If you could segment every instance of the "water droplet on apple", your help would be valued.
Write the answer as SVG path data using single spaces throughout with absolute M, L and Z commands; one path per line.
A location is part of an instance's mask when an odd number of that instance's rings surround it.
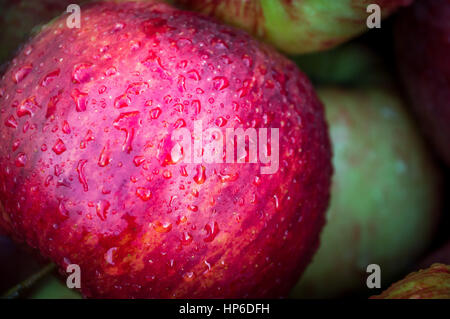
M 196 169 L 197 169 L 197 172 L 193 179 L 198 184 L 203 184 L 206 180 L 206 172 L 205 174 L 206 168 L 202 165 L 198 165 Z
M 74 65 L 72 73 L 72 82 L 78 84 L 87 82 L 90 81 L 93 64 L 88 62 L 83 62 L 85 63 L 79 63 L 75 65 Z
M 64 143 L 61 139 L 57 139 L 57 140 L 52 148 L 52 149 L 55 153 L 55 154 L 59 155 L 65 152 L 66 151 L 66 147 Z
M 25 78 L 31 71 L 33 67 L 32 64 L 28 64 L 19 68 L 13 75 L 13 81 L 17 84 Z
M 136 195 L 141 199 L 144 201 L 147 201 L 152 198 L 152 192 L 148 189 L 144 187 L 138 187 L 136 190 Z

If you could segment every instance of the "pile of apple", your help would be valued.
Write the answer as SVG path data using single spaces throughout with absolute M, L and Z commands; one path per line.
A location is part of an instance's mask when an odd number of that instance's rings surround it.
M 31 251 L 44 262 L 57 265 L 59 280 L 49 280 L 30 295 L 34 297 L 73 297 L 64 285 L 74 264 L 81 270 L 79 293 L 86 298 L 332 298 L 376 295 L 419 265 L 432 268 L 414 273 L 382 294 L 378 298 L 450 298 L 450 249 L 422 258 L 448 238 L 445 216 L 447 173 L 450 157 L 450 0 L 400 0 L 271 1 L 245 0 L 124 0 L 84 1 L 79 12 L 64 12 L 68 4 L 82 1 L 39 1 L 4 1 L 0 25 L 5 31 L 0 40 L 0 152 L 0 232 Z M 381 268 L 380 290 L 367 287 L 370 265 Z M 383 56 L 373 41 L 396 51 Z M 188 141 L 179 138 L 179 132 L 188 132 Z M 382 28 L 367 32 L 374 22 Z

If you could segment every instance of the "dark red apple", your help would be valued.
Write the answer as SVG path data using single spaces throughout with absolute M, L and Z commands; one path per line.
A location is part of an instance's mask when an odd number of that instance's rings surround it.
M 322 106 L 306 76 L 289 60 L 244 33 L 194 13 L 181 11 L 154 1 L 128 2 L 95 2 L 82 8 L 82 28 L 68 29 L 64 15 L 47 26 L 18 54 L 0 81 L 0 200 L 5 210 L 0 219 L 1 227 L 18 241 L 24 241 L 58 264 L 63 273 L 69 263 L 81 266 L 81 290 L 85 297 L 134 298 L 278 297 L 286 295 L 308 263 L 316 249 L 328 202 L 331 171 L 330 146 Z M 206 134 L 209 129 L 224 130 L 228 128 L 268 128 L 269 142 L 262 145 L 259 154 L 275 156 L 274 146 L 279 144 L 279 169 L 265 175 L 261 169 L 272 163 L 186 163 L 189 151 L 171 138 L 178 127 L 192 132 L 200 119 L 203 125 L 199 135 L 194 133 L 195 143 L 203 133 L 204 145 L 219 137 Z M 279 127 L 279 140 L 269 133 Z M 243 152 L 241 159 L 250 159 Z M 246 150 L 251 154 L 249 141 Z
M 450 59 L 450 0 L 434 0 L 432 1 L 419 1 L 400 15 L 396 25 L 396 44 L 397 58 L 403 83 L 420 121 L 424 128 L 447 163 L 450 163 Z

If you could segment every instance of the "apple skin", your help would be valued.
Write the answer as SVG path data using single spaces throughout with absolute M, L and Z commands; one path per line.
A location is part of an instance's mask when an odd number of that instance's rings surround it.
M 419 1 L 399 16 L 395 26 L 395 39 L 397 58 L 401 79 L 419 120 L 428 135 L 447 164 L 450 164 L 450 149 L 449 145 L 450 135 L 450 43 L 448 39 L 450 35 L 450 2 L 446 0 L 437 0 L 435 1 Z
M 410 274 L 402 280 L 394 284 L 380 295 L 371 297 L 371 299 L 450 299 L 450 266 L 442 264 L 434 264 L 429 268 Z
M 77 4 L 87 1 L 75 0 L 0 0 L 1 13 L 0 16 L 0 28 L 2 31 L 0 39 L 0 64 L 6 61 L 19 46 L 24 41 L 31 35 L 33 29 L 43 23 L 47 22 L 51 19 L 64 12 L 69 4 Z
M 440 207 L 440 185 L 438 172 L 433 161 L 428 154 L 420 135 L 406 112 L 402 101 L 393 90 L 382 88 L 367 88 L 343 89 L 336 87 L 323 87 L 318 89 L 318 93 L 325 106 L 333 148 L 333 163 L 335 171 L 332 185 L 330 206 L 327 215 L 327 223 L 321 234 L 321 244 L 311 263 L 290 295 L 295 298 L 333 298 L 353 294 L 367 292 L 366 281 L 368 275 L 366 269 L 369 264 L 379 264 L 382 271 L 382 285 L 388 284 L 424 251 L 430 242 Z
M 175 2 L 208 15 L 214 16 L 223 21 L 239 27 L 272 44 L 279 49 L 290 54 L 297 54 L 321 51 L 332 48 L 368 30 L 366 20 L 370 13 L 366 12 L 368 5 L 376 3 L 381 7 L 382 17 L 386 17 L 400 7 L 410 5 L 413 0 L 380 0 L 376 1 L 368 0 L 292 0 L 288 1 L 284 0 L 175 0 Z
M 322 105 L 307 77 L 290 61 L 269 47 L 253 39 L 247 34 L 192 12 L 181 11 L 162 3 L 144 2 L 98 2 L 82 7 L 83 16 L 81 29 L 70 29 L 65 26 L 65 15 L 44 28 L 16 57 L 1 80 L 0 117 L 0 200 L 5 210 L 0 219 L 0 226 L 18 241 L 24 241 L 65 270 L 68 264 L 79 264 L 82 273 L 81 292 L 85 297 L 106 298 L 211 298 L 279 297 L 287 295 L 316 250 L 328 203 L 332 171 L 330 143 Z M 170 135 L 180 124 L 192 132 L 194 120 L 203 120 L 203 129 L 221 126 L 225 128 L 256 127 L 279 128 L 280 166 L 275 174 L 260 174 L 261 164 L 186 164 L 169 156 L 175 145 Z

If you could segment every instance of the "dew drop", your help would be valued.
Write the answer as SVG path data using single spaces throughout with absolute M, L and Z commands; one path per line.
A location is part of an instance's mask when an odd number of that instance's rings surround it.
M 190 104 L 194 107 L 195 113 L 196 115 L 200 114 L 201 110 L 201 104 L 199 100 L 195 100 Z
M 127 91 L 128 94 L 139 95 L 143 93 L 149 88 L 149 84 L 145 82 L 136 82 L 138 83 L 133 83 L 128 86 Z
M 152 197 L 152 193 L 149 189 L 142 187 L 138 187 L 136 190 L 136 195 L 141 199 L 144 201 L 148 201 Z
M 58 212 L 61 216 L 65 218 L 69 217 L 69 212 L 65 206 L 65 205 L 63 201 L 60 201 L 58 207 Z
M 16 120 L 12 114 L 11 116 L 6 119 L 5 122 L 5 126 L 12 128 L 17 128 L 18 124 Z
M 66 151 L 66 147 L 64 143 L 61 139 L 58 139 L 55 143 L 52 149 L 58 156 Z
M 73 67 L 72 76 L 72 82 L 77 84 L 84 83 L 89 81 L 91 76 L 91 69 L 93 65 L 92 63 L 78 63 Z
M 13 80 L 16 84 L 23 80 L 31 71 L 33 67 L 32 66 L 31 64 L 27 64 L 29 65 L 25 65 L 18 69 L 13 75 Z
M 187 272 L 183 274 L 183 276 L 184 280 L 188 281 L 192 281 L 194 278 L 194 273 L 192 272 Z
M 226 125 L 227 121 L 224 117 L 218 117 L 215 122 L 215 123 L 218 127 L 222 127 Z
M 138 111 L 134 111 L 132 112 L 122 113 L 115 119 L 113 123 L 113 127 L 126 133 L 126 136 L 123 144 L 122 149 L 128 153 L 132 152 L 132 145 L 134 137 L 135 131 L 134 127 L 136 126 L 139 118 L 140 112 Z
M 198 206 L 194 205 L 189 205 L 187 206 L 188 210 L 189 210 L 193 212 L 197 212 L 198 210 Z
M 156 119 L 160 116 L 162 112 L 161 108 L 157 107 L 153 109 L 150 112 L 150 116 L 152 119 Z
M 18 167 L 24 167 L 27 161 L 27 157 L 25 153 L 19 153 L 16 158 L 15 161 L 15 166 Z
M 179 92 L 181 92 L 181 93 L 185 91 L 186 91 L 185 81 L 185 77 L 181 75 L 178 78 L 177 84 Z
M 186 232 L 183 232 L 181 237 L 181 241 L 182 245 L 185 245 L 186 246 L 192 243 L 193 239 L 193 237 L 190 233 Z
M 224 89 L 228 87 L 229 86 L 229 82 L 227 78 L 226 77 L 218 76 L 220 77 L 215 77 L 213 80 L 214 85 L 214 89 L 219 90 L 219 91 Z
M 172 177 L 172 173 L 168 170 L 164 170 L 163 173 L 163 177 L 166 179 L 170 179 Z
M 205 172 L 206 168 L 202 165 L 198 165 L 196 169 L 197 171 L 197 172 L 193 179 L 198 184 L 203 184 L 206 180 L 206 174 Z
M 69 123 L 65 120 L 63 123 L 62 128 L 62 132 L 66 134 L 70 134 L 71 133 L 71 129 Z
M 99 87 L 98 92 L 99 94 L 103 94 L 106 90 L 108 88 L 104 85 L 103 85 Z
M 176 129 L 184 127 L 186 127 L 186 123 L 184 119 L 178 119 L 174 124 L 174 128 Z
M 122 108 L 127 107 L 130 105 L 131 101 L 127 94 L 123 94 L 117 97 L 116 98 L 114 102 L 114 107 L 118 109 Z
M 166 233 L 172 230 L 172 225 L 170 222 L 166 222 L 162 223 L 159 221 L 157 221 L 153 223 L 153 226 L 154 230 L 160 233 Z
M 71 92 L 71 97 L 72 97 L 75 103 L 77 112 L 82 112 L 86 111 L 87 102 L 87 98 L 88 94 L 83 92 L 82 92 L 76 88 Z
M 57 69 L 45 75 L 43 79 L 41 80 L 40 85 L 40 86 L 44 87 L 48 86 L 49 83 L 57 77 L 58 77 L 60 73 L 60 69 Z
M 33 116 L 35 111 L 38 107 L 38 106 L 35 100 L 35 97 L 31 97 L 24 100 L 18 107 L 16 112 L 18 117 L 22 117 L 27 115 L 29 116 Z
M 88 190 L 88 185 L 84 172 L 84 168 L 87 162 L 87 160 L 79 160 L 76 170 L 78 174 L 78 177 L 79 181 L 82 185 L 85 192 L 89 191 Z
M 117 251 L 118 249 L 117 247 L 113 247 L 109 249 L 108 250 L 104 256 L 106 262 L 111 265 L 115 265 L 114 260 L 114 255 Z
M 134 165 L 137 167 L 138 167 L 145 162 L 145 157 L 143 156 L 135 156 L 133 160 Z
M 209 242 L 213 241 L 219 232 L 219 227 L 217 223 L 218 222 L 214 222 L 206 225 L 205 225 L 204 229 L 206 233 L 206 237 L 203 239 L 205 242 Z
M 105 146 L 103 148 L 101 153 L 99 157 L 98 164 L 100 167 L 104 167 L 108 165 L 111 161 L 110 155 L 109 142 L 107 142 Z
M 12 149 L 14 153 L 19 147 L 21 142 L 19 141 L 21 140 L 17 140 L 13 142 Z
M 106 200 L 99 200 L 96 204 L 96 212 L 98 217 L 102 220 L 105 221 L 110 207 L 110 203 Z
M 187 73 L 188 74 L 188 78 L 191 79 L 195 80 L 196 81 L 200 81 L 201 79 L 201 77 L 198 71 L 196 70 L 192 70 Z
M 109 68 L 104 72 L 105 76 L 109 77 L 114 75 L 118 72 L 117 71 L 116 67 L 113 66 Z

